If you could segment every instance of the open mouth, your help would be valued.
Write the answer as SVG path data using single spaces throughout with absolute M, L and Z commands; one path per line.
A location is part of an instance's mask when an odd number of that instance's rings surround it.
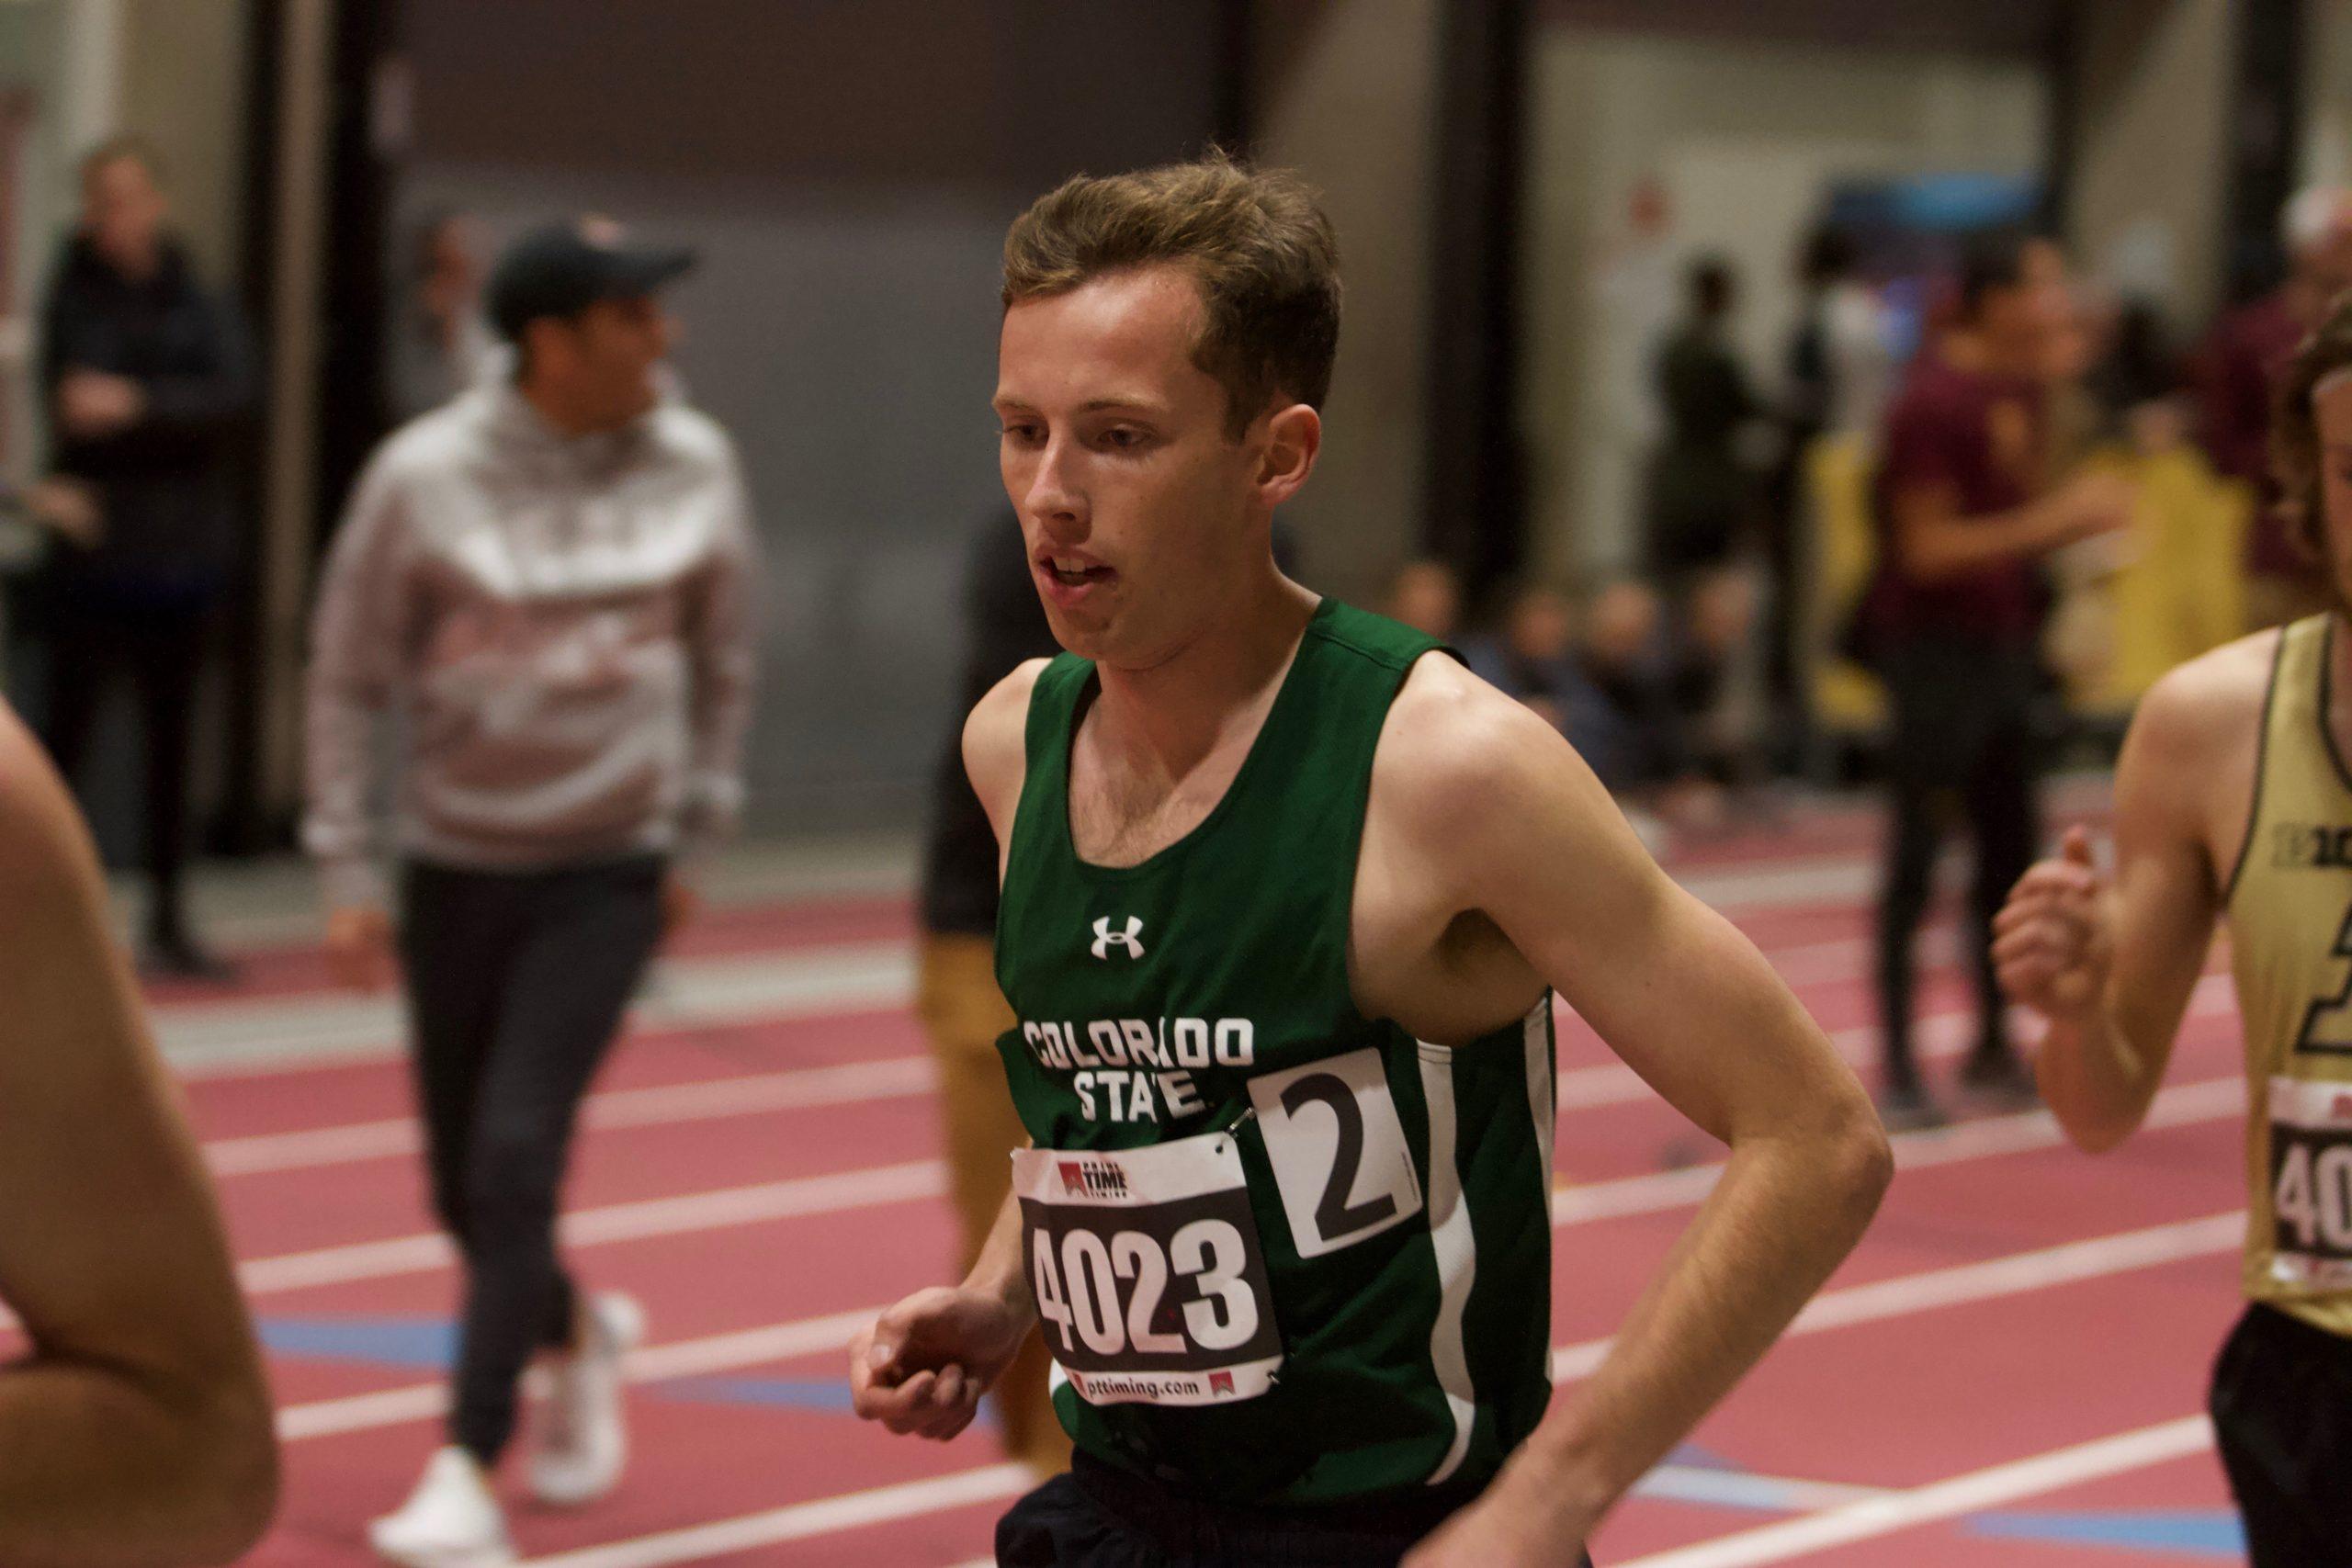
M 1038 563 L 1046 573 L 1063 586 L 1075 588 L 1108 581 L 1115 575 L 1114 569 L 1072 558 L 1048 557 Z

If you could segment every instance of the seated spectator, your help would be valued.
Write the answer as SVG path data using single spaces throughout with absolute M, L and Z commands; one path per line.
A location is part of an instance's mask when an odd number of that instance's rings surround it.
M 1698 581 L 1685 600 L 1666 654 L 1673 706 L 1687 768 L 1725 785 L 1738 785 L 1752 776 L 1754 694 L 1736 690 L 1747 669 L 1739 656 L 1752 637 L 1757 618 L 1757 587 L 1747 575 L 1725 571 Z
M 1577 616 L 1566 594 L 1545 584 L 1523 585 L 1510 597 L 1498 633 L 1465 642 L 1464 652 L 1474 671 L 1558 728 L 1612 793 L 1636 794 L 1680 772 L 1680 751 L 1671 693 L 1670 666 L 1660 639 L 1661 620 L 1657 597 L 1639 582 L 1624 580 L 1600 590 L 1585 606 L 1580 635 Z
M 1381 604 L 1383 615 L 1441 640 L 1451 640 L 1460 627 L 1461 587 L 1457 575 L 1448 564 L 1430 557 L 1406 561 L 1392 576 Z

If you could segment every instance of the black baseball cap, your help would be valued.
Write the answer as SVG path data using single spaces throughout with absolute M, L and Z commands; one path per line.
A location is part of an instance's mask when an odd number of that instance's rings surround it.
M 646 297 L 690 269 L 698 258 L 692 249 L 634 247 L 594 237 L 586 223 L 559 223 L 534 229 L 511 243 L 497 259 L 485 288 L 485 306 L 491 323 L 503 339 L 517 340 L 529 321 L 548 316 L 570 320 L 602 299 Z

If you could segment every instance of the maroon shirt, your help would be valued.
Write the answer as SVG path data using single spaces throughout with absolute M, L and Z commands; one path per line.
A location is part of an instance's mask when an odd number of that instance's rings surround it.
M 1955 634 L 2011 646 L 2031 641 L 2039 619 L 2040 590 L 2031 560 L 2019 557 L 1925 581 L 1906 575 L 1894 525 L 1894 501 L 1905 491 L 1933 488 L 1951 494 L 1962 520 L 2010 512 L 2031 500 L 2041 488 L 2045 431 L 2043 389 L 2030 379 L 1962 368 L 1924 354 L 1911 369 L 1885 421 L 1873 507 L 1883 561 L 1869 606 L 1873 634 L 1890 638 L 1918 631 Z
M 2257 506 L 2245 540 L 2245 568 L 2258 576 L 2316 577 L 2319 569 L 2297 548 L 2277 508 L 2280 496 L 2269 464 L 2269 435 L 2278 388 L 2306 329 L 2280 289 L 2227 313 L 2215 326 L 2195 358 L 2200 441 L 2215 468 L 2254 487 Z

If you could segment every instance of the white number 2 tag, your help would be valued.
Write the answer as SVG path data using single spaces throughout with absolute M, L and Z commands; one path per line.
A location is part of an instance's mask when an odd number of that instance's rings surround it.
M 1422 1194 L 1378 1050 L 1368 1048 L 1251 1078 L 1249 1086 L 1297 1252 L 1303 1258 L 1319 1257 L 1376 1235 L 1420 1213 Z

